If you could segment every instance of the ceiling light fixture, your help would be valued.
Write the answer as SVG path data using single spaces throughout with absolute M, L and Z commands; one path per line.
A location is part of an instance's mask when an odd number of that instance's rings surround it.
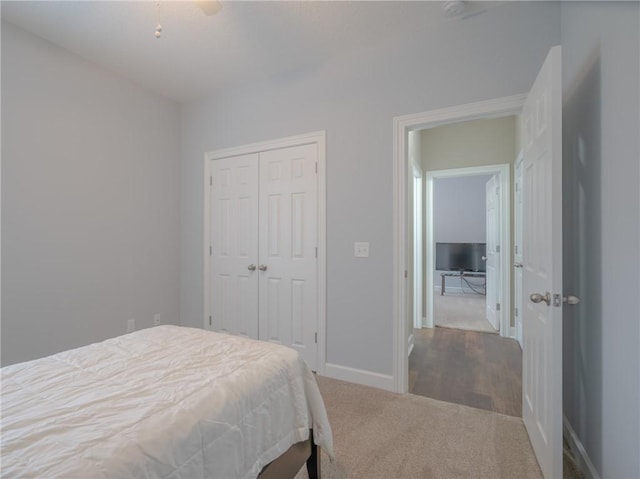
M 222 5 L 220 1 L 214 0 L 196 0 L 195 2 L 197 5 L 206 16 L 211 16 L 216 14 L 222 9 Z M 163 28 L 160 21 L 160 1 L 157 1 L 157 23 L 154 35 L 158 40 L 161 36 L 162 30 Z

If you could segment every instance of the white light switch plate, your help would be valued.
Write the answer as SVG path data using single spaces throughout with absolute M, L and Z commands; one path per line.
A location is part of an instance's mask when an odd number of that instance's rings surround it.
M 369 257 L 369 242 L 355 242 L 354 245 L 354 256 L 357 257 Z
M 155 313 L 153 316 L 153 318 L 154 326 L 158 326 L 161 324 L 161 320 L 160 315 L 159 313 Z

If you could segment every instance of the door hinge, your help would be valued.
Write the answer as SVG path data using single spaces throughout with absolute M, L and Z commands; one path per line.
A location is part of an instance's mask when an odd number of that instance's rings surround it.
M 501 249 L 500 245 L 496 245 L 496 253 L 499 253 Z
M 212 316 L 209 316 L 209 326 L 213 325 L 212 324 Z
M 209 253 L 210 251 L 210 256 L 212 256 L 212 247 L 210 244 Z
M 501 305 L 500 303 L 496 303 L 496 311 L 501 311 Z
M 316 161 L 315 166 L 315 172 L 317 175 L 318 171 L 318 164 Z
M 317 335 L 318 336 L 316 331 L 315 336 L 315 341 L 316 345 L 318 341 Z
M 515 253 L 518 254 L 518 247 L 519 246 L 515 245 Z
M 515 308 L 515 309 L 514 313 L 515 311 L 515 316 L 517 317 L 519 313 L 518 310 L 518 308 Z
M 404 278 L 408 278 L 408 271 L 406 270 L 404 270 Z
M 315 251 L 315 258 L 318 258 L 318 249 L 316 246 Z
M 515 191 L 518 192 L 519 190 L 519 185 L 517 182 L 515 185 Z
M 210 176 L 210 186 L 212 186 L 212 176 Z

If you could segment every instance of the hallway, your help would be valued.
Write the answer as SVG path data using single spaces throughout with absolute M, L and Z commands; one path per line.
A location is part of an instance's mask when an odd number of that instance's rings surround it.
M 522 417 L 522 353 L 519 345 L 515 340 L 492 334 L 436 327 L 432 329 L 414 329 L 415 346 L 409 358 L 409 392 L 417 395 L 492 411 L 518 417 Z

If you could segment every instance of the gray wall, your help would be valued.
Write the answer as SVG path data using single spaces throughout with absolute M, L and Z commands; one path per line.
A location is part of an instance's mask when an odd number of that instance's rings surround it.
M 450 178 L 439 178 L 434 180 L 433 191 L 433 200 L 434 216 L 433 221 L 435 242 L 461 242 L 482 243 L 486 242 L 486 184 L 492 175 L 473 176 Z
M 182 264 L 181 316 L 184 325 L 202 326 L 203 322 L 203 153 L 207 151 L 318 130 L 327 130 L 327 361 L 341 365 L 386 374 L 392 374 L 393 322 L 392 299 L 392 203 L 392 118 L 396 116 L 525 92 L 529 89 L 550 47 L 560 42 L 558 4 L 517 2 L 498 7 L 471 19 L 382 37 L 379 43 L 348 52 L 305 70 L 281 75 L 266 82 L 239 86 L 183 108 L 182 189 Z M 358 240 L 371 242 L 371 257 L 364 262 L 353 258 L 353 243 Z
M 565 197 L 564 208 L 564 291 L 577 293 L 583 299 L 578 306 L 565 309 L 563 334 L 564 362 L 564 412 L 602 478 L 640 478 L 640 381 L 639 335 L 640 255 L 639 136 L 640 77 L 639 72 L 639 3 L 590 2 L 582 3 L 566 2 L 562 8 L 562 22 L 564 109 L 563 132 L 564 152 L 563 185 Z
M 486 166 L 509 163 L 513 164 L 518 153 L 517 144 L 517 130 L 518 116 L 508 116 L 495 119 L 484 119 L 455 123 L 421 131 L 422 150 L 422 166 L 425 172 L 439 170 L 480 166 Z
M 32 359 L 125 333 L 127 320 L 135 317 L 138 329 L 151 326 L 153 312 L 161 313 L 163 322 L 179 323 L 179 185 L 180 113 L 178 105 L 154 95 L 32 35 L 3 22 L 2 35 L 2 365 Z

